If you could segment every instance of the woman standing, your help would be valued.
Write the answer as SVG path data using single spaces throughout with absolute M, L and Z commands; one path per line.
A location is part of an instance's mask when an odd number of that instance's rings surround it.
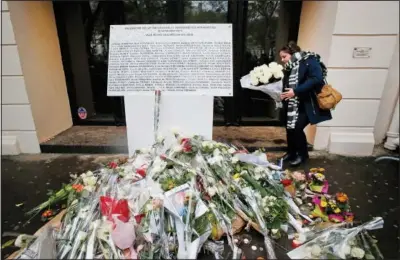
M 328 120 L 333 119 L 329 110 L 323 110 L 319 108 L 316 96 L 321 90 L 325 83 L 325 79 L 327 71 L 325 66 L 320 60 L 320 56 L 314 53 L 301 51 L 300 47 L 293 42 L 290 42 L 280 50 L 280 56 L 281 60 L 284 64 L 284 73 L 285 75 L 283 84 L 285 92 L 281 93 L 281 98 L 284 102 L 284 119 L 286 124 L 287 140 L 288 148 L 287 153 L 283 158 L 284 161 L 288 161 L 291 166 L 297 166 L 306 161 L 309 157 L 306 137 L 303 129 L 309 124 L 313 125 Z

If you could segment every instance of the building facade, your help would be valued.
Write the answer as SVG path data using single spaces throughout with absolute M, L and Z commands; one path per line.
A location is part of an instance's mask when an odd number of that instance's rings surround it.
M 276 49 L 289 40 L 296 40 L 303 49 L 315 51 L 321 55 L 328 68 L 328 81 L 343 94 L 343 100 L 333 112 L 334 120 L 306 128 L 308 141 L 318 150 L 327 150 L 332 153 L 348 155 L 371 155 L 374 146 L 383 142 L 388 136 L 386 147 L 393 148 L 399 133 L 398 111 L 399 95 L 399 1 L 281 1 L 238 1 L 211 3 L 214 1 L 154 1 L 154 7 L 143 7 L 130 5 L 135 1 L 91 2 L 86 5 L 71 2 L 57 3 L 46 1 L 2 1 L 2 32 L 2 75 L 1 86 L 2 150 L 2 154 L 41 153 L 40 144 L 74 125 L 81 124 L 102 124 L 108 120 L 106 115 L 112 114 L 110 123 L 119 125 L 124 123 L 124 111 L 123 98 L 106 98 L 106 89 L 109 24 L 150 23 L 223 23 L 228 22 L 233 24 L 234 58 L 234 98 L 214 98 L 214 125 L 277 125 L 279 115 L 272 108 L 273 102 L 260 94 L 241 90 L 239 79 L 257 64 L 274 60 L 277 56 Z M 87 119 L 81 121 L 77 112 L 77 107 L 86 107 Z

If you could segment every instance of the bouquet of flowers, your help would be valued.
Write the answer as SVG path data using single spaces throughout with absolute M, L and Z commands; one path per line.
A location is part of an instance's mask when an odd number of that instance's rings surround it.
M 245 88 L 254 90 L 258 90 L 263 92 L 270 96 L 277 103 L 277 107 L 281 107 L 281 102 L 280 95 L 282 92 L 282 80 L 284 76 L 283 71 L 283 66 L 275 62 L 272 62 L 268 65 L 264 64 L 260 66 L 254 68 L 249 74 L 242 77 L 240 81 L 242 88 Z
M 205 248 L 221 258 L 223 253 L 221 249 L 222 237 L 226 237 L 234 259 L 241 259 L 241 251 L 235 242 L 234 235 L 244 229 L 252 227 L 264 236 L 264 243 L 268 259 L 276 258 L 271 239 L 279 239 L 292 224 L 296 231 L 296 240 L 301 244 L 311 240 L 324 249 L 323 233 L 309 232 L 310 228 L 314 230 L 319 220 L 334 225 L 340 225 L 333 222 L 350 223 L 353 218 L 346 194 L 341 193 L 331 196 L 327 194 L 327 183 L 322 169 L 312 169 L 307 179 L 304 173 L 284 171 L 278 166 L 268 162 L 265 153 L 258 151 L 252 153 L 234 146 L 204 139 L 200 136 L 184 136 L 176 134 L 176 143 L 163 150 L 162 142 L 156 143 L 152 149 L 136 151 L 133 157 L 123 162 L 114 161 L 96 171 L 90 171 L 73 177 L 72 181 L 47 201 L 32 210 L 30 214 L 46 213 L 54 203 L 67 201 L 65 214 L 54 237 L 57 259 L 147 259 L 151 258 L 174 259 L 195 259 L 201 248 Z M 355 243 L 363 242 L 363 251 L 368 255 L 367 244 L 362 241 L 369 241 L 370 251 L 376 251 L 371 238 L 362 232 L 357 232 Z M 314 206 L 313 216 L 317 218 L 313 221 L 298 204 Z M 32 250 L 36 251 L 40 249 L 28 246 Z M 321 236 L 322 240 L 315 240 Z
M 291 259 L 350 259 L 354 258 L 359 259 L 383 259 L 382 254 L 376 246 L 376 241 L 371 238 L 367 231 L 382 228 L 383 226 L 383 218 L 378 217 L 362 225 L 351 228 L 340 227 L 328 229 L 318 236 L 299 247 L 289 252 L 288 255 Z

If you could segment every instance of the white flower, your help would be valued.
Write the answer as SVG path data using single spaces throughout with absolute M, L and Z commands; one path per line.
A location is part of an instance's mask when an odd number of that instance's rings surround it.
M 273 75 L 275 79 L 278 79 L 283 78 L 284 75 L 282 71 L 277 71 L 273 72 Z
M 146 205 L 146 207 L 147 211 L 151 211 L 153 209 L 153 205 L 150 203 Z
M 280 65 L 279 64 L 275 62 L 270 62 L 272 63 L 268 63 L 270 64 L 268 65 L 271 69 L 276 68 Z
M 214 203 L 210 203 L 209 206 L 211 208 L 216 208 L 216 205 Z
M 83 182 L 85 186 L 95 186 L 97 181 L 97 178 L 94 176 L 88 176 L 84 178 L 83 177 Z
M 254 85 L 255 86 L 259 84 L 259 80 L 257 76 L 255 75 L 250 75 L 250 81 L 251 85 Z
M 231 159 L 232 164 L 236 164 L 239 160 L 236 156 L 233 156 Z
M 347 256 L 348 255 L 350 255 L 351 251 L 351 247 L 348 245 L 346 244 L 344 245 L 342 251 L 343 249 L 343 254 Z
M 269 208 L 267 207 L 265 207 L 264 210 L 266 213 L 269 213 Z
M 263 74 L 266 72 L 270 71 L 270 68 L 266 65 L 265 64 L 261 66 L 260 65 L 260 69 Z
M 164 141 L 165 137 L 163 137 L 163 136 L 159 134 L 157 137 L 157 142 L 160 143 Z
M 311 254 L 316 257 L 320 256 L 321 252 L 321 248 L 317 245 L 313 245 L 311 248 Z
M 261 179 L 262 177 L 263 176 L 259 173 L 255 173 L 254 175 L 254 179 L 257 180 Z
M 271 229 L 272 234 L 276 234 L 279 230 L 277 229 Z
M 227 151 L 231 154 L 232 154 L 236 152 L 237 151 L 233 148 L 231 148 Z
M 357 247 L 353 247 L 351 250 L 351 256 L 358 259 L 362 259 L 364 257 L 365 253 L 366 252 L 362 249 Z
M 77 174 L 70 174 L 71 179 L 75 179 L 79 176 Z
M 273 206 L 275 204 L 272 202 L 273 201 L 269 202 L 269 206 Z
M 207 193 L 212 197 L 217 193 L 217 189 L 214 187 L 210 187 L 208 188 L 207 189 Z
M 264 168 L 259 166 L 258 166 L 254 169 L 255 173 L 263 173 L 264 172 Z
M 179 128 L 177 127 L 172 127 L 171 130 L 171 132 L 175 135 L 179 134 Z
M 266 84 L 264 83 L 268 83 L 268 82 L 272 76 L 272 75 L 271 71 L 267 70 L 269 71 L 265 71 L 263 75 L 261 76 L 259 80 L 260 82 Z

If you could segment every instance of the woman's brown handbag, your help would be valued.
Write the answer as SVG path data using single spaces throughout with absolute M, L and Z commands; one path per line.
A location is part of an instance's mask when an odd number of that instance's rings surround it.
M 337 104 L 341 101 L 342 97 L 341 93 L 339 92 L 330 85 L 326 83 L 322 88 L 321 92 L 317 95 L 317 99 L 319 106 L 322 110 L 329 110 L 335 108 Z

